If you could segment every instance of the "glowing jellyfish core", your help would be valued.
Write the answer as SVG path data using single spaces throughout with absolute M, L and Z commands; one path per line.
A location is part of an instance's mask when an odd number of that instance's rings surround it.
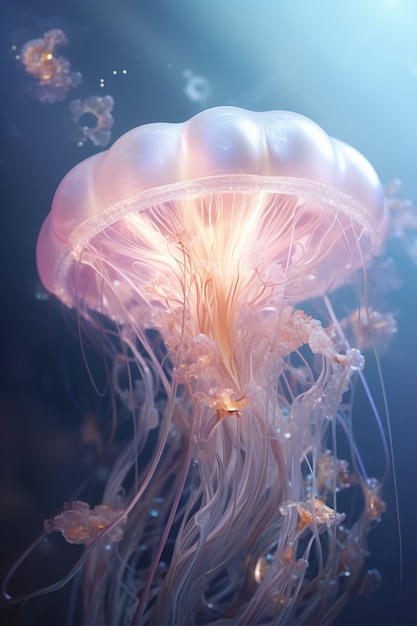
M 29 86 L 33 96 L 41 102 L 50 103 L 58 102 L 64 99 L 71 88 L 79 86 L 82 81 L 82 74 L 73 71 L 67 58 L 60 56 L 56 56 L 56 49 L 68 43 L 68 39 L 64 32 L 59 29 L 52 29 L 44 34 L 42 38 L 31 40 L 24 45 L 21 52 L 21 60 L 27 72 L 37 81 Z
M 368 485 L 366 477 L 348 475 L 347 465 L 328 452 L 326 434 L 353 373 L 364 366 L 358 350 L 341 351 L 333 330 L 293 306 L 342 286 L 379 251 L 388 231 L 383 191 L 374 170 L 356 150 L 329 136 L 308 118 L 288 112 L 255 113 L 229 106 L 206 110 L 183 124 L 151 124 L 129 131 L 108 150 L 77 165 L 61 182 L 38 239 L 37 265 L 44 285 L 66 304 L 88 317 L 93 310 L 110 318 L 121 328 L 130 351 L 136 356 L 151 406 L 153 383 L 134 342 L 138 339 L 147 348 L 153 372 L 157 371 L 169 400 L 156 422 L 154 413 L 145 409 L 137 423 L 138 440 L 157 427 L 155 459 L 127 498 L 120 518 L 152 515 L 150 500 L 163 492 L 160 532 L 144 537 L 128 521 L 124 536 L 132 535 L 118 567 L 134 558 L 134 544 L 148 547 L 150 564 L 139 571 L 128 565 L 123 584 L 131 590 L 124 610 L 133 623 L 204 623 L 232 612 L 234 623 L 253 623 L 274 615 L 275 623 L 301 623 L 314 613 L 325 623 L 332 615 L 330 588 L 344 570 L 356 581 L 365 552 L 366 532 L 376 510 L 383 511 L 377 484 Z M 327 552 L 318 535 L 335 532 L 345 517 L 335 511 L 336 477 L 341 488 L 361 483 L 365 501 L 377 503 L 380 507 L 364 505 L 361 525 L 346 529 Z M 148 328 L 156 328 L 164 340 L 172 367 L 172 382 L 157 361 L 145 334 Z M 289 359 L 305 343 L 319 359 L 319 366 L 310 365 L 304 380 Z M 173 521 L 179 526 L 167 571 L 158 565 Z M 90 623 L 116 623 L 114 616 L 105 618 L 91 600 L 88 616 Z M 109 480 L 106 505 L 115 506 L 110 495 L 121 489 L 120 472 Z M 319 547 L 315 574 L 306 573 L 314 542 Z M 307 606 L 309 594 L 322 598 L 315 608 Z M 351 546 L 361 550 L 361 558 L 353 564 Z M 331 477 L 320 475 L 324 457 Z M 312 539 L 303 545 L 302 536 L 311 531 Z M 222 591 L 217 576 L 224 580 L 228 591 Z M 179 384 L 187 391 L 177 397 Z

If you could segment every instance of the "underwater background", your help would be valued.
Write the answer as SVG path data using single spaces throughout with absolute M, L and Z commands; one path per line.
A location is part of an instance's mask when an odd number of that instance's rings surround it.
M 81 481 L 100 437 L 98 425 L 103 408 L 86 371 L 73 318 L 41 286 L 35 266 L 35 242 L 59 181 L 76 163 L 104 148 L 80 134 L 71 101 L 110 95 L 114 102 L 110 143 L 130 129 L 154 121 L 180 122 L 211 106 L 232 105 L 260 111 L 276 109 L 292 110 L 313 119 L 329 134 L 354 146 L 370 160 L 384 184 L 398 177 L 402 182 L 401 196 L 417 205 L 417 3 L 413 0 L 211 0 L 207 3 L 196 0 L 2 0 L 0 8 L 0 136 L 1 216 L 0 401 L 0 577 L 42 531 L 44 519 L 53 515 Z M 416 519 L 417 477 L 417 241 L 411 237 L 391 240 L 388 245 L 395 269 L 381 281 L 381 296 L 396 316 L 399 329 L 388 348 L 381 353 L 382 372 L 389 404 L 402 539 L 402 580 L 401 584 L 399 533 L 392 473 L 383 491 L 388 510 L 369 537 L 370 556 L 366 566 L 380 570 L 383 586 L 369 597 L 354 595 L 336 621 L 341 625 L 386 625 L 398 623 L 398 607 L 402 593 L 401 625 L 417 625 L 417 542 Z M 69 41 L 58 50 L 82 78 L 66 88 L 40 94 L 19 56 L 23 46 L 54 28 L 63 30 Z M 67 596 L 66 591 L 33 600 L 11 623 L 65 625 Z M 38 588 L 66 573 L 65 555 L 57 549 L 51 557 L 51 571 L 46 572 L 34 561 L 23 567 L 26 583 Z M 381 473 L 381 451 L 373 429 L 368 433 L 369 411 L 365 421 L 356 424 L 359 444 L 371 473 Z M 364 374 L 378 390 L 378 372 L 372 354 L 366 354 L 368 365 Z M 14 613 L 6 610 L 0 616 L 8 624 Z M 355 421 L 360 422 L 361 410 L 357 405 Z M 382 398 L 375 398 L 383 414 Z

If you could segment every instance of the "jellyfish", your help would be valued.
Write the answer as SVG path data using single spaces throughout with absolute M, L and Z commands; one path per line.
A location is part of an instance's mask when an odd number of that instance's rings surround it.
M 355 344 L 362 352 L 377 347 L 380 353 L 387 350 L 397 330 L 397 322 L 393 313 L 388 311 L 384 312 L 377 311 L 370 307 L 362 307 L 351 312 L 348 317 L 341 319 L 340 323 L 347 335 L 349 331 L 355 333 Z
M 191 102 L 199 104 L 205 103 L 211 95 L 211 85 L 207 78 L 201 75 L 195 75 L 189 70 L 184 70 L 183 76 L 186 80 L 184 88 L 184 93 Z
M 392 226 L 391 231 L 394 238 L 401 243 L 401 247 L 406 253 L 412 262 L 417 266 L 417 216 L 414 210 L 414 207 L 411 201 L 402 199 L 399 195 L 403 183 L 398 179 L 394 179 L 386 186 L 385 191 L 387 199 L 387 204 L 390 214 Z
M 77 142 L 81 144 L 89 140 L 96 146 L 107 146 L 111 139 L 111 131 L 114 121 L 111 114 L 114 104 L 114 100 L 110 95 L 102 96 L 91 95 L 84 101 L 77 99 L 70 102 L 69 109 L 72 115 L 72 138 Z M 84 122 L 88 121 L 88 116 L 92 116 L 93 122 L 90 126 Z
M 97 509 L 78 501 L 45 525 L 86 544 L 78 569 L 83 572 L 84 624 L 330 624 L 365 574 L 368 532 L 386 510 L 382 495 L 383 480 L 368 476 L 351 424 L 353 380 L 363 375 L 364 359 L 357 347 L 348 343 L 331 304 L 338 290 L 350 285 L 355 293 L 356 273 L 365 271 L 382 249 L 389 227 L 382 187 L 372 166 L 354 148 L 328 136 L 320 127 L 302 115 L 285 111 L 253 112 L 230 106 L 205 110 L 183 124 L 150 124 L 134 129 L 117 140 L 111 148 L 77 165 L 61 182 L 37 241 L 37 264 L 43 284 L 102 337 L 112 369 L 115 410 L 131 421 L 131 437 L 113 464 Z
M 100 531 L 107 527 L 118 514 L 118 509 L 112 510 L 108 505 L 97 505 L 91 510 L 87 503 L 80 501 L 74 501 L 71 506 L 65 505 L 63 512 L 56 515 L 53 519 L 45 520 L 44 527 L 47 533 L 56 530 L 61 532 L 68 543 L 79 544 L 83 545 L 88 543 L 98 535 Z M 119 521 L 114 533 L 110 535 L 110 540 L 114 542 L 121 540 L 123 536 L 122 523 Z
M 56 56 L 55 52 L 57 48 L 68 43 L 68 39 L 65 33 L 59 29 L 52 29 L 39 38 L 28 41 L 23 47 L 20 56 L 27 73 L 35 79 L 30 88 L 32 95 L 41 102 L 50 103 L 61 101 L 65 98 L 69 90 L 80 85 L 82 81 L 81 73 L 72 71 L 70 63 L 66 57 Z

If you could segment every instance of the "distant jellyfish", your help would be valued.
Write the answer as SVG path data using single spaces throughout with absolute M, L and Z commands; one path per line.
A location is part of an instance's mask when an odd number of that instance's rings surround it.
M 200 104 L 205 103 L 211 94 L 211 85 L 207 78 L 201 75 L 195 75 L 189 70 L 185 70 L 183 73 L 183 77 L 187 80 L 184 88 L 184 92 L 188 99 L 192 102 Z
M 23 47 L 20 56 L 21 61 L 25 67 L 26 71 L 34 80 L 29 86 L 29 90 L 35 99 L 45 103 L 54 103 L 64 99 L 71 88 L 79 86 L 82 81 L 81 73 L 72 71 L 70 63 L 66 57 L 56 56 L 55 52 L 57 48 L 68 43 L 68 38 L 61 29 L 53 29 L 45 33 L 43 37 L 28 41 Z
M 114 100 L 110 95 L 102 96 L 93 95 L 82 101 L 78 99 L 70 101 L 69 109 L 72 115 L 72 121 L 71 138 L 78 143 L 82 145 L 89 139 L 95 146 L 105 146 L 111 141 L 111 131 L 114 121 L 111 113 L 114 106 Z
M 340 321 L 341 326 L 348 334 L 352 334 L 358 348 L 362 351 L 373 349 L 376 345 L 380 352 L 385 351 L 389 346 L 397 330 L 397 323 L 393 312 L 383 312 L 377 311 L 370 307 L 367 308 L 362 306 L 352 312 Z
M 55 531 L 60 531 L 68 543 L 77 544 L 87 544 L 96 538 L 102 530 L 111 525 L 119 514 L 119 510 L 104 504 L 97 505 L 91 510 L 88 504 L 82 501 L 74 501 L 71 506 L 65 505 L 63 511 L 52 519 L 45 520 L 44 524 L 44 528 L 47 533 Z M 123 538 L 123 527 L 126 523 L 127 519 L 125 516 L 116 526 L 109 536 L 110 541 L 117 542 Z
M 359 589 L 359 594 L 367 597 L 371 594 L 380 589 L 382 582 L 382 577 L 380 572 L 376 569 L 368 569 L 362 579 Z
M 388 208 L 390 212 L 392 227 L 392 234 L 394 238 L 401 242 L 401 247 L 405 252 L 413 263 L 417 266 L 417 216 L 412 203 L 410 200 L 405 200 L 399 197 L 401 190 L 402 184 L 399 179 L 394 179 L 384 189 Z

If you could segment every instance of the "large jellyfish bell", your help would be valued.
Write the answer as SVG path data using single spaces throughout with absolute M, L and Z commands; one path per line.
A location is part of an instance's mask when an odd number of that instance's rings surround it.
M 368 526 L 384 510 L 376 482 L 367 479 L 342 402 L 353 374 L 364 366 L 359 351 L 343 342 L 333 325 L 328 327 L 297 306 L 313 298 L 329 302 L 328 295 L 345 284 L 379 252 L 388 230 L 383 191 L 373 168 L 354 148 L 328 136 L 315 123 L 298 114 L 281 111 L 256 113 L 233 107 L 221 107 L 202 112 L 184 124 L 151 124 L 129 131 L 109 149 L 77 165 L 61 182 L 37 243 L 38 268 L 44 285 L 67 305 L 95 322 L 103 314 L 121 335 L 127 370 L 135 360 L 130 407 L 135 434 L 110 473 L 102 503 L 120 512 L 89 547 L 88 572 L 85 582 L 85 623 L 115 624 L 270 623 L 329 623 L 363 572 Z M 364 505 L 346 525 L 343 511 L 337 511 L 339 491 L 362 489 Z M 337 459 L 336 440 L 341 436 L 347 443 L 354 472 L 350 475 L 347 461 Z M 115 551 L 109 550 L 118 521 L 124 525 Z M 166 347 L 155 352 L 155 329 Z M 123 395 L 115 383 L 120 404 Z M 88 525 L 89 507 L 83 507 Z

